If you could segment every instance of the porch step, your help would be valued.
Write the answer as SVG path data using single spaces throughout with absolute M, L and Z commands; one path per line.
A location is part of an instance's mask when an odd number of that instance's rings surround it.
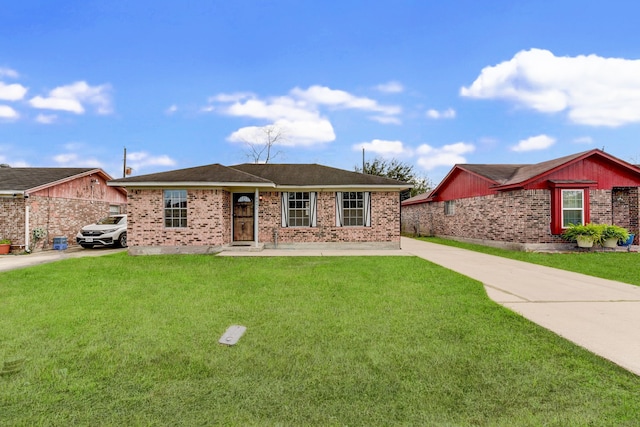
M 261 252 L 264 248 L 264 244 L 259 242 L 256 247 L 255 243 L 231 243 L 233 244 L 223 246 L 221 251 L 244 252 Z

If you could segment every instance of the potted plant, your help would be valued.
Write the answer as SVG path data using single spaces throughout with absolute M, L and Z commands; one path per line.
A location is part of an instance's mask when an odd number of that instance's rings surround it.
M 565 240 L 572 241 L 576 241 L 578 247 L 589 248 L 593 246 L 594 242 L 600 242 L 602 237 L 602 227 L 597 224 L 587 223 L 589 224 L 570 224 L 563 232 L 562 236 Z
M 7 254 L 10 252 L 11 242 L 9 239 L 0 239 L 0 254 Z
M 629 238 L 629 234 L 628 230 L 620 226 L 603 224 L 602 226 L 601 241 L 602 246 L 608 248 L 615 248 L 620 240 L 624 242 Z

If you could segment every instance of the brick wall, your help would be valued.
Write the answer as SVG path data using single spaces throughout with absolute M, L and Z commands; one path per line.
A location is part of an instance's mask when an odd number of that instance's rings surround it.
M 263 199 L 260 203 L 259 242 L 274 244 L 274 230 L 278 232 L 278 244 L 305 243 L 347 243 L 380 242 L 400 243 L 399 193 L 395 192 L 371 192 L 371 227 L 336 227 L 336 215 L 335 192 L 318 192 L 317 203 L 317 227 L 281 227 L 281 196 L 279 192 L 269 192 L 267 193 L 260 193 Z
M 455 215 L 444 216 L 444 202 L 435 202 L 404 206 L 402 210 L 402 227 L 404 233 L 458 237 L 473 240 L 484 240 L 530 244 L 536 243 L 555 244 L 564 242 L 560 236 L 552 235 L 550 230 L 551 212 L 550 190 L 520 190 L 479 197 L 455 200 Z M 590 190 L 590 201 L 591 223 L 612 223 L 612 190 Z M 638 218 L 638 192 L 637 188 L 629 192 L 630 205 L 628 222 L 631 230 L 637 230 Z
M 24 240 L 25 208 L 25 199 L 9 197 L 0 197 L 0 239 L 7 239 L 11 240 L 13 245 L 23 244 Z
M 135 189 L 128 192 L 128 246 L 216 246 L 228 244 L 231 238 L 230 193 L 221 189 L 207 190 L 187 190 L 187 228 L 168 228 L 164 226 L 163 190 L 141 190 Z
M 183 229 L 164 228 L 163 190 L 132 189 L 128 194 L 129 228 L 128 240 L 129 246 L 212 246 L 231 244 L 231 194 L 223 190 L 187 190 L 188 227 Z M 335 227 L 335 192 L 318 192 L 317 227 L 281 227 L 281 197 L 279 192 L 260 192 L 258 241 L 268 245 L 274 243 L 274 230 L 278 231 L 278 243 L 283 244 L 308 243 L 337 243 L 380 242 L 400 244 L 399 196 L 397 192 L 375 192 L 371 194 L 372 207 L 371 211 L 372 223 L 371 227 Z
M 13 246 L 24 248 L 25 242 L 25 206 L 29 206 L 29 229 L 30 233 L 36 228 L 44 228 L 47 232 L 47 237 L 34 245 L 33 239 L 30 235 L 31 250 L 51 248 L 54 237 L 66 237 L 69 244 L 75 244 L 75 236 L 81 227 L 109 214 L 109 202 L 80 200 L 81 199 L 57 198 L 38 196 L 32 196 L 26 199 L 20 198 L 0 198 L 0 238 L 10 238 Z

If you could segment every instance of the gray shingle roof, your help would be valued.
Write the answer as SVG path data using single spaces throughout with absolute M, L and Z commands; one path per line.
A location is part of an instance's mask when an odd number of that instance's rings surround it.
M 0 191 L 25 191 L 44 186 L 68 179 L 75 176 L 99 170 L 95 168 L 24 168 L 0 167 Z
M 109 185 L 131 186 L 149 184 L 188 184 L 192 185 L 203 184 L 243 184 L 274 186 L 313 186 L 317 187 L 338 186 L 381 186 L 410 188 L 411 185 L 403 182 L 383 177 L 358 173 L 316 164 L 256 164 L 248 163 L 228 167 L 218 164 L 209 165 L 112 180 Z
M 269 180 L 238 170 L 218 164 L 213 164 L 202 166 L 175 170 L 112 180 L 110 183 L 119 183 L 123 184 L 130 183 L 194 183 L 198 182 L 205 183 L 238 183 L 271 184 Z
M 258 164 L 248 163 L 232 166 L 230 167 L 270 180 L 278 185 L 289 186 L 324 186 L 359 185 L 406 185 L 406 183 L 384 177 L 359 173 L 317 164 Z

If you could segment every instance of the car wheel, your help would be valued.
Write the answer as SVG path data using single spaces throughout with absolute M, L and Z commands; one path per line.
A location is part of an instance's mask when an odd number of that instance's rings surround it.
M 126 232 L 125 232 L 121 234 L 117 242 L 118 246 L 123 248 L 127 247 L 127 237 Z
M 94 247 L 94 245 L 92 244 L 81 244 L 79 245 L 86 249 L 90 249 Z

